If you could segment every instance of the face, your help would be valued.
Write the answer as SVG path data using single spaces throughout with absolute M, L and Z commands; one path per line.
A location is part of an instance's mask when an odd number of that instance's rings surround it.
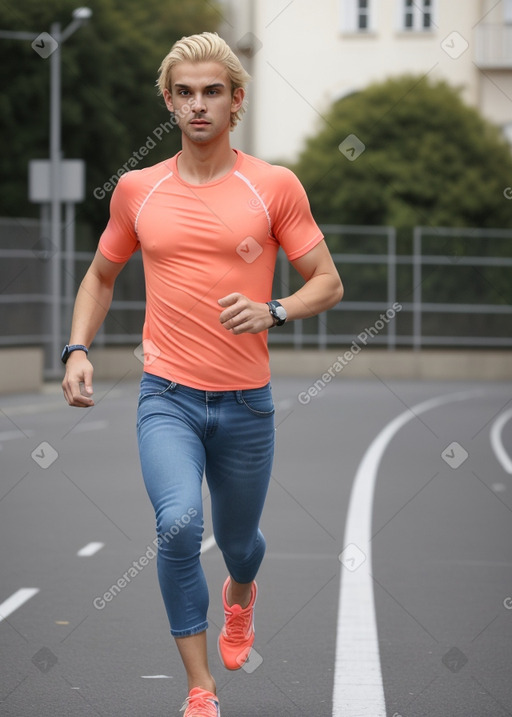
M 196 143 L 205 143 L 210 142 L 230 129 L 230 116 L 240 108 L 244 97 L 244 90 L 240 87 L 232 94 L 231 85 L 227 71 L 222 64 L 214 62 L 181 62 L 175 66 L 171 73 L 171 91 L 164 89 L 164 97 L 168 110 L 175 113 L 180 129 L 187 138 Z

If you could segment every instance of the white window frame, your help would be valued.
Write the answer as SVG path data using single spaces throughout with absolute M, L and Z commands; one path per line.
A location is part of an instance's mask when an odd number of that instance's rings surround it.
M 512 24 L 512 0 L 504 0 L 503 8 L 504 16 L 504 20 L 505 24 L 509 25 Z
M 366 0 L 366 9 L 360 6 L 362 0 L 341 0 L 341 30 L 343 33 L 363 35 L 374 32 L 376 27 L 375 18 L 375 10 L 376 0 Z M 366 27 L 360 27 L 362 17 L 366 17 Z
M 399 30 L 403 32 L 421 32 L 425 33 L 432 32 L 435 27 L 435 22 L 436 0 L 399 0 Z M 424 28 L 424 15 L 430 14 L 430 25 Z M 412 26 L 407 26 L 407 16 L 411 14 Z

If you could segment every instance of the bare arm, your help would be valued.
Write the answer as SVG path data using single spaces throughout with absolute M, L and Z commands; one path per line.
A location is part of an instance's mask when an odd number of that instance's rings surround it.
M 105 258 L 98 250 L 78 290 L 74 308 L 70 339 L 69 344 L 82 344 L 89 347 L 102 324 L 111 305 L 115 281 L 125 263 L 115 263 Z M 66 399 L 71 406 L 80 407 L 87 407 L 95 405 L 91 397 L 93 392 L 92 384 L 93 366 L 83 351 L 76 351 L 71 353 L 66 364 L 66 371 L 62 386 Z M 80 383 L 84 384 L 86 395 L 81 394 Z
M 304 256 L 291 262 L 304 279 L 304 285 L 295 293 L 279 300 L 287 312 L 289 320 L 311 317 L 325 311 L 338 303 L 343 297 L 343 285 L 326 244 L 324 240 Z M 234 293 L 219 300 L 219 304 L 224 308 L 219 319 L 226 329 L 235 334 L 247 333 L 257 333 L 271 327 L 273 323 L 266 303 L 254 302 L 242 294 Z
M 305 282 L 299 290 L 290 296 L 279 300 L 287 312 L 289 320 L 307 318 L 318 314 L 334 306 L 342 299 L 344 291 L 340 277 L 324 240 L 304 256 L 292 262 L 293 267 L 300 273 Z

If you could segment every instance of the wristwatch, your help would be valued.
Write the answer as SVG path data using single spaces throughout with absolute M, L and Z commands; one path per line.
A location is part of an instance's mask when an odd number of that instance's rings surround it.
M 75 344 L 73 345 L 66 345 L 63 350 L 61 356 L 61 360 L 65 365 L 69 357 L 72 352 L 78 350 L 84 351 L 87 356 L 88 354 L 88 349 L 85 345 Z
M 286 321 L 287 317 L 287 313 L 284 307 L 276 300 L 271 301 L 267 303 L 270 313 L 273 318 L 274 322 L 273 326 L 282 326 Z

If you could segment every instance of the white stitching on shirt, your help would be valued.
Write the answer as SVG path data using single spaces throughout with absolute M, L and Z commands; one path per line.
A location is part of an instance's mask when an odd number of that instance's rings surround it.
M 234 175 L 240 178 L 245 183 L 260 202 L 265 213 L 267 218 L 268 224 L 269 234 L 272 235 L 272 227 L 270 215 L 268 210 L 262 198 L 257 191 L 248 178 L 247 178 L 237 170 L 234 173 Z
M 151 189 L 143 201 L 137 213 L 134 224 L 134 229 L 136 234 L 138 235 L 138 223 L 140 215 L 146 203 L 149 199 L 152 194 L 160 185 L 164 181 L 174 175 L 172 171 L 171 172 L 159 180 Z

